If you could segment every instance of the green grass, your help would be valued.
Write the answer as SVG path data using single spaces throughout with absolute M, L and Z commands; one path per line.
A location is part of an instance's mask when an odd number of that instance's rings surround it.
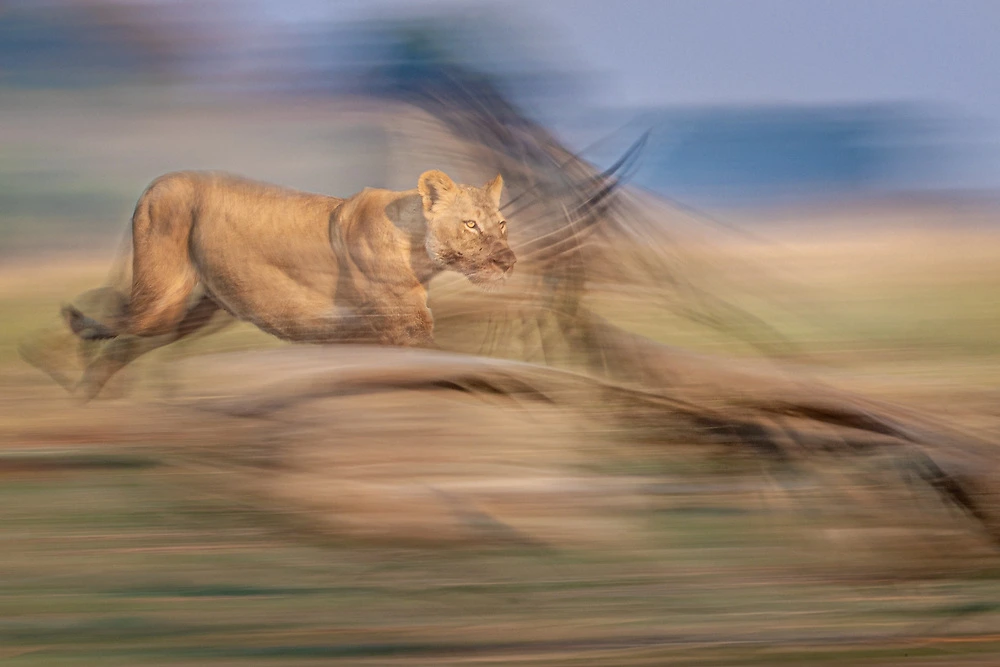
M 802 569 L 802 555 L 763 506 L 748 508 L 708 499 L 703 506 L 649 511 L 651 546 L 644 551 L 495 549 L 437 551 L 315 541 L 283 531 L 245 506 L 191 494 L 192 486 L 173 468 L 147 464 L 122 470 L 125 454 L 98 451 L 88 466 L 55 467 L 5 478 L 0 501 L 6 508 L 0 566 L 6 581 L 0 597 L 0 655 L 7 664 L 227 664 L 227 660 L 257 663 L 343 659 L 393 659 L 419 664 L 448 656 L 572 665 L 616 647 L 631 664 L 657 664 L 642 660 L 703 660 L 710 664 L 790 664 L 864 660 L 869 664 L 891 664 L 907 655 L 946 660 L 997 650 L 997 641 L 975 637 L 1000 623 L 1000 581 L 995 578 L 840 582 Z M 942 645 L 923 634 L 967 636 L 976 641 Z

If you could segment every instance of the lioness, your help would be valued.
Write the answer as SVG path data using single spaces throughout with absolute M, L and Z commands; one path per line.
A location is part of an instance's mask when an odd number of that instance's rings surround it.
M 347 199 L 301 192 L 220 173 L 174 172 L 154 180 L 138 201 L 132 219 L 132 276 L 130 297 L 121 296 L 118 314 L 102 321 L 66 305 L 61 314 L 76 335 L 87 340 L 112 339 L 87 366 L 76 390 L 86 398 L 94 397 L 113 374 L 140 355 L 201 329 L 219 308 L 278 337 L 292 341 L 321 343 L 362 342 L 403 346 L 433 346 L 433 317 L 427 305 L 426 286 L 432 277 L 447 268 L 461 273 L 484 289 L 501 285 L 517 261 L 508 243 L 506 222 L 498 208 L 504 180 L 499 175 L 481 188 L 457 184 L 441 171 L 431 170 L 420 175 L 416 189 L 402 192 L 367 188 Z

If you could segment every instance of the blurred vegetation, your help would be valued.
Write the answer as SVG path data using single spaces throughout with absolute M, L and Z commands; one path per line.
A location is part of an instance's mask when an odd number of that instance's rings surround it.
M 1000 650 L 992 629 L 1000 620 L 1000 581 L 996 577 L 856 580 L 848 574 L 817 577 L 817 552 L 796 541 L 795 526 L 759 505 L 741 506 L 705 499 L 704 504 L 668 505 L 647 513 L 654 546 L 644 551 L 499 549 L 443 551 L 322 541 L 288 528 L 288 522 L 199 489 L 158 463 L 153 453 L 71 459 L 38 450 L 35 454 L 0 457 L 5 515 L 0 563 L 7 583 L 0 599 L 0 658 L 9 665 L 98 664 L 268 664 L 338 659 L 377 664 L 431 664 L 471 661 L 481 664 L 598 665 L 721 664 L 891 664 L 922 658 L 922 664 L 975 664 Z
M 926 664 L 980 664 L 1000 652 L 993 630 L 1000 621 L 1000 571 L 982 542 L 944 527 L 955 518 L 927 497 L 883 489 L 856 466 L 840 472 L 859 493 L 900 493 L 916 514 L 904 520 L 843 499 L 833 503 L 815 486 L 768 485 L 755 461 L 662 453 L 641 443 L 604 452 L 601 433 L 591 437 L 589 471 L 601 475 L 659 479 L 642 507 L 622 510 L 639 523 L 644 545 L 458 547 L 443 549 L 359 542 L 321 531 L 261 499 L 228 493 L 217 468 L 178 465 L 172 450 L 161 446 L 164 428 L 195 440 L 207 433 L 171 424 L 121 435 L 121 424 L 141 422 L 142 403 L 180 355 L 282 345 L 246 326 L 143 359 L 130 374 L 140 397 L 71 410 L 57 387 L 18 361 L 13 348 L 20 336 L 53 319 L 60 301 L 103 278 L 106 258 L 76 253 L 63 260 L 8 267 L 0 279 L 0 369 L 0 430 L 8 444 L 0 456 L 5 516 L 0 564 L 7 583 L 0 599 L 0 656 L 10 665 L 91 664 L 283 664 L 336 659 L 371 664 L 439 664 L 443 661 L 561 665 L 760 664 L 893 664 L 920 659 Z M 909 233 L 906 253 L 881 242 L 874 236 L 809 238 L 741 246 L 742 268 L 706 258 L 705 266 L 726 267 L 750 295 L 773 288 L 775 276 L 795 276 L 764 315 L 808 354 L 873 382 L 874 393 L 930 405 L 985 405 L 997 380 L 996 346 L 990 335 L 1000 323 L 993 294 L 1000 279 L 988 232 Z M 621 297 L 605 297 L 598 310 L 633 330 L 700 350 L 740 352 L 738 347 Z M 387 422 L 384 414 L 346 409 L 361 425 Z M 238 448 L 242 431 L 234 430 L 224 448 Z M 926 273 L 930 257 L 948 282 Z
M 5 262 L 0 271 L 0 460 L 4 589 L 0 597 L 0 660 L 11 665 L 94 664 L 273 664 L 338 659 L 371 664 L 511 663 L 557 665 L 770 664 L 985 664 L 999 654 L 1000 576 L 994 553 L 973 534 L 944 527 L 955 517 L 925 496 L 891 488 L 866 473 L 892 461 L 829 469 L 859 493 L 884 493 L 912 509 L 905 519 L 833 496 L 821 485 L 772 484 L 756 460 L 660 451 L 640 442 L 619 443 L 614 433 L 594 433 L 574 444 L 592 457 L 575 466 L 591 474 L 640 480 L 655 476 L 642 505 L 621 508 L 621 516 L 638 523 L 644 543 L 595 546 L 515 545 L 431 549 L 391 543 L 376 546 L 320 531 L 261 499 L 228 493 L 217 467 L 192 465 L 175 452 L 177 442 L 224 435 L 234 443 L 259 425 L 184 430 L 182 415 L 161 404 L 163 386 L 187 382 L 173 367 L 179 357 L 282 345 L 247 325 L 145 358 L 126 379 L 138 386 L 133 396 L 82 409 L 16 357 L 15 346 L 26 334 L 54 321 L 60 303 L 101 282 L 135 198 L 152 177 L 176 167 L 224 168 L 307 189 L 341 194 L 409 175 L 391 172 L 384 126 L 351 108 L 313 100 L 299 107 L 194 96 L 181 100 L 163 89 L 122 87 L 105 81 L 96 91 L 3 90 L 0 99 L 0 243 Z M 778 241 L 729 245 L 739 263 L 709 252 L 689 268 L 742 289 L 731 297 L 798 345 L 804 362 L 826 365 L 877 394 L 940 409 L 955 408 L 957 420 L 996 431 L 997 338 L 1000 322 L 995 234 L 989 229 L 923 230 L 890 225 L 849 236 L 804 230 L 773 230 Z M 739 343 L 651 308 L 639 297 L 597 293 L 594 308 L 625 328 L 694 350 L 749 354 Z M 383 404 L 357 410 L 340 411 L 363 425 L 390 423 Z M 546 422 L 532 412 L 509 411 L 503 420 L 528 423 L 544 439 Z M 436 52 L 418 36 L 404 47 L 403 60 Z M 25 40 L 36 27 L 17 14 L 3 15 Z M 294 426 L 278 424 L 275 440 L 292 440 Z M 119 60 L 113 38 L 99 38 Z M 381 446 L 395 445 L 389 429 Z

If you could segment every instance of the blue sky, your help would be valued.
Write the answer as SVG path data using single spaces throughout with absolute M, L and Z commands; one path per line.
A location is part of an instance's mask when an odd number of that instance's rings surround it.
M 422 7 L 496 7 L 528 24 L 539 19 L 554 29 L 552 48 L 562 51 L 554 55 L 602 73 L 601 85 L 628 104 L 821 102 L 859 100 L 919 99 L 958 105 L 992 116 L 1000 110 L 1000 0 L 520 0 L 456 2 L 364 0 L 265 2 L 259 0 L 262 10 L 277 18 L 356 18 L 374 11 L 396 10 L 411 13 Z
M 532 44 L 559 65 L 587 73 L 589 101 L 607 106 L 688 105 L 829 104 L 876 102 L 917 102 L 938 108 L 956 121 L 972 142 L 978 185 L 1000 186 L 1000 0 L 525 0 L 436 2 L 431 0 L 304 0 L 281 2 L 257 1 L 261 10 L 275 19 L 292 21 L 360 17 L 376 12 L 415 13 L 426 7 L 497 8 L 535 34 Z M 495 36 L 502 46 L 502 28 Z
M 593 65 L 614 71 L 614 81 L 609 83 L 630 103 L 754 103 L 916 99 L 958 105 L 991 116 L 1000 111 L 1000 3 L 995 0 L 742 0 L 713 0 L 606 2 L 551 0 L 537 4 L 541 13 L 551 16 L 585 6 L 559 28 Z

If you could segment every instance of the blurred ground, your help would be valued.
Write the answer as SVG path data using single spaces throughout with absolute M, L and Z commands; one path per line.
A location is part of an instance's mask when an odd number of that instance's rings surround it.
M 265 419 L 245 419 L 194 410 L 189 405 L 251 393 L 262 379 L 287 379 L 326 364 L 392 363 L 392 352 L 289 348 L 245 326 L 145 357 L 111 387 L 112 397 L 83 407 L 16 356 L 16 342 L 54 321 L 60 303 L 103 280 L 134 200 L 152 177 L 173 167 L 223 168 L 306 189 L 346 195 L 369 183 L 405 187 L 422 166 L 386 159 L 385 121 L 347 103 L 304 101 L 296 106 L 207 99 L 158 109 L 155 98 L 20 93 L 4 100 L 5 123 L 0 127 L 3 264 L 0 268 L 0 464 L 4 512 L 0 558 L 0 657 L 8 664 L 280 664 L 343 660 L 361 664 L 659 665 L 664 664 L 993 664 L 1000 653 L 1000 581 L 995 548 L 932 498 L 848 465 L 828 471 L 840 480 L 840 494 L 830 494 L 829 479 L 777 477 L 758 463 L 626 441 L 601 421 L 602 404 L 571 412 L 528 401 L 515 406 L 445 393 L 408 391 L 321 399 Z M 1000 435 L 998 331 L 1000 327 L 1000 231 L 995 210 L 956 202 L 895 202 L 735 217 L 753 236 L 711 233 L 712 243 L 687 246 L 688 267 L 756 313 L 797 345 L 790 361 L 836 385 L 910 405 L 986 434 Z M 699 351 L 748 356 L 747 347 L 647 308 L 633 297 L 596 292 L 598 311 L 631 330 Z M 849 499 L 868 494 L 911 508 L 903 515 Z

